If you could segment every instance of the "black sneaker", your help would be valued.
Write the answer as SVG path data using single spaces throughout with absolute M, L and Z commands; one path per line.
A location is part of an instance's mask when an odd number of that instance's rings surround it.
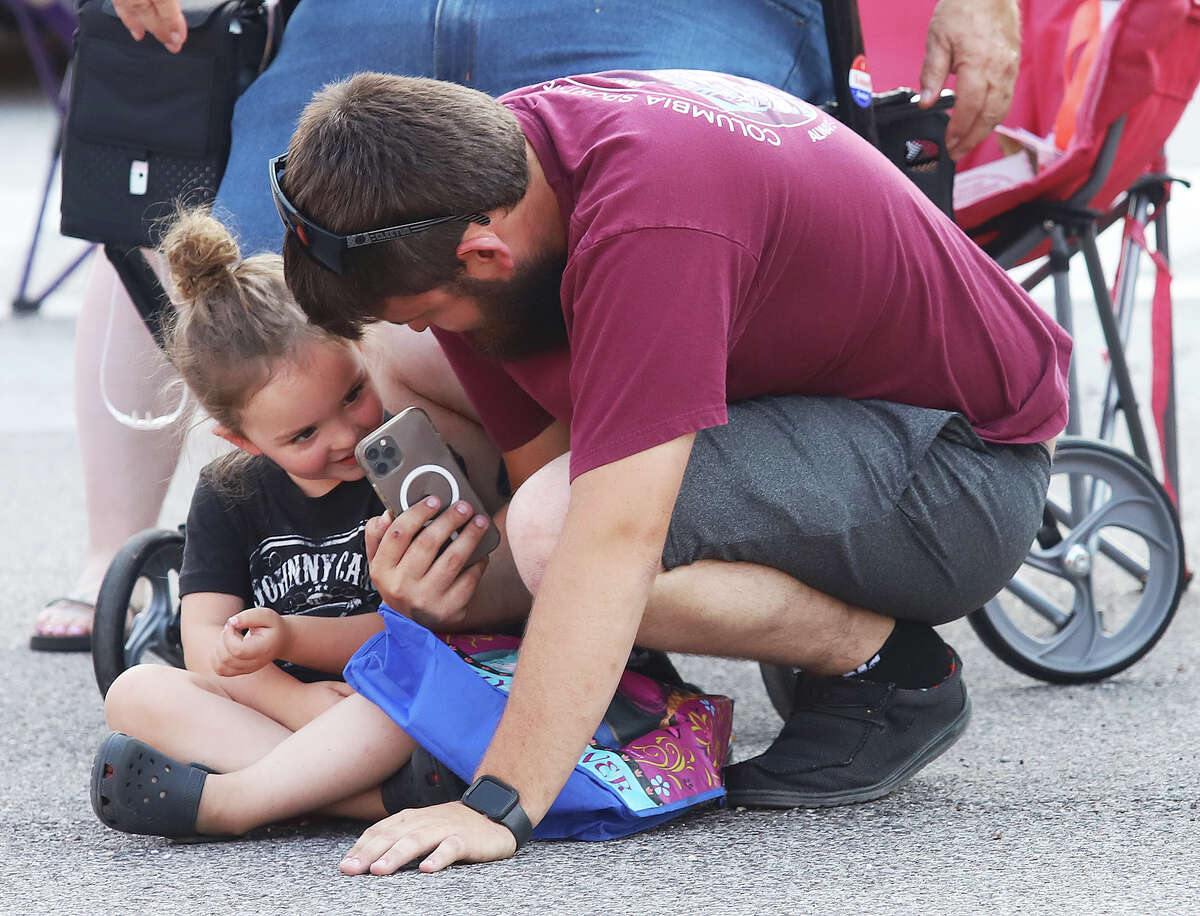
M 962 662 L 954 651 L 952 671 L 938 686 L 927 689 L 903 689 L 858 678 L 822 677 L 801 674 L 796 683 L 795 710 L 770 748 L 759 756 L 726 768 L 724 775 L 729 804 L 771 807 L 823 807 L 869 801 L 891 793 L 953 744 L 966 728 L 972 710 L 961 675 Z

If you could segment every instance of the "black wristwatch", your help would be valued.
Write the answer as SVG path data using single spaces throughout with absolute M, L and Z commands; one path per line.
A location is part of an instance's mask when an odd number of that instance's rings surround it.
M 517 850 L 526 844 L 530 838 L 533 829 L 530 821 L 520 804 L 519 794 L 513 787 L 494 777 L 487 775 L 481 775 L 470 785 L 461 798 L 462 803 L 492 820 L 508 828 L 514 834 Z

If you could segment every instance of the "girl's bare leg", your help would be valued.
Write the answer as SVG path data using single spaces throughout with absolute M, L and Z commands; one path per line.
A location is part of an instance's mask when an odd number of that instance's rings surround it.
M 304 727 L 277 744 L 262 757 L 239 771 L 207 777 L 199 809 L 197 831 L 209 834 L 243 833 L 257 826 L 314 811 L 330 811 L 331 804 L 341 801 L 338 814 L 376 820 L 386 815 L 374 790 L 374 808 L 365 793 L 377 786 L 408 759 L 416 745 L 380 708 L 356 693 L 338 703 Z
M 259 759 L 291 734 L 289 729 L 251 707 L 238 703 L 209 678 L 191 671 L 162 665 L 145 664 L 128 669 L 111 686 L 105 701 L 106 720 L 111 729 L 130 735 L 181 761 L 200 763 L 222 772 L 240 769 Z
M 186 670 L 158 665 L 142 665 L 128 670 L 112 684 L 104 706 L 109 727 L 134 737 L 181 761 L 201 763 L 224 774 L 242 771 L 271 754 L 294 733 L 275 720 L 231 698 L 212 679 Z M 249 823 L 246 829 L 298 814 L 311 813 L 375 821 L 386 815 L 377 786 L 409 758 L 413 744 L 380 712 L 402 739 L 392 765 L 371 770 L 379 775 L 375 780 L 350 783 L 340 780 L 332 770 L 306 770 L 313 782 L 325 783 L 324 774 L 329 774 L 328 785 L 320 801 L 309 801 L 301 795 L 286 813 Z M 281 763 L 273 764 L 267 778 L 276 781 Z M 215 777 L 209 776 L 204 797 L 208 797 Z M 245 832 L 226 828 L 211 832 Z

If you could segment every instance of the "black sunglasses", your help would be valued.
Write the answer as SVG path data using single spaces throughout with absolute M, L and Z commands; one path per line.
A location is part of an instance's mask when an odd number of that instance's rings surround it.
M 292 232 L 306 253 L 317 263 L 338 275 L 345 273 L 343 257 L 346 250 L 378 244 L 410 236 L 449 222 L 460 221 L 488 225 L 491 219 L 483 213 L 439 217 L 406 223 L 400 225 L 340 235 L 324 229 L 303 215 L 288 199 L 282 191 L 279 180 L 286 168 L 287 153 L 271 158 L 269 171 L 271 191 L 277 211 L 287 231 Z

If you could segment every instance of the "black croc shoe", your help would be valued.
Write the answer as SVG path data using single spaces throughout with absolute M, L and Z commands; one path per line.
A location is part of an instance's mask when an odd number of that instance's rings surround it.
M 729 804 L 766 807 L 826 807 L 868 801 L 889 794 L 956 742 L 970 719 L 971 707 L 961 675 L 962 662 L 954 651 L 952 671 L 937 687 L 926 689 L 903 689 L 858 678 L 798 676 L 794 711 L 774 743 L 761 755 L 725 769 L 725 782 Z
M 123 832 L 197 841 L 216 838 L 198 836 L 195 829 L 200 800 L 206 778 L 212 771 L 200 765 L 181 763 L 140 741 L 122 733 L 113 732 L 105 739 L 94 760 L 91 781 L 91 803 L 98 818 L 109 827 Z
M 444 764 L 419 745 L 408 761 L 381 785 L 382 802 L 390 815 L 406 809 L 424 807 L 459 800 L 469 786 Z

